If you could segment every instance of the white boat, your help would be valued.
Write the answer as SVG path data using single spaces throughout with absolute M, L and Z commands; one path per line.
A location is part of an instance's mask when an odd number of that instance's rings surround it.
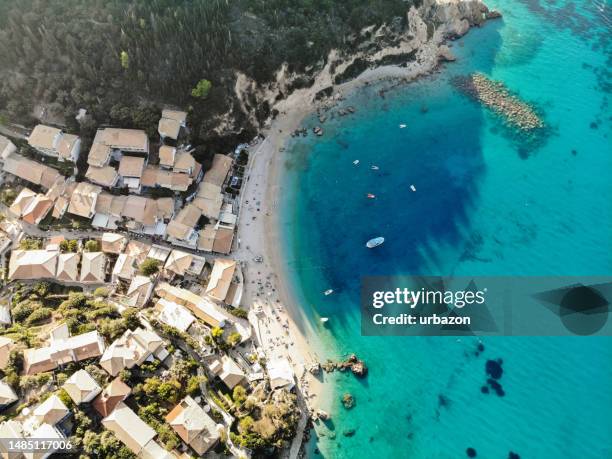
M 399 127 L 401 129 L 405 128 L 408 126 L 405 124 L 400 124 Z
M 329 318 L 327 317 L 321 317 L 320 320 L 322 323 L 325 323 L 329 321 Z
M 373 170 L 379 170 L 379 167 L 375 165 L 372 165 L 371 168 Z
M 410 186 L 411 191 L 416 192 L 416 188 L 412 183 Z
M 377 237 L 372 239 L 371 239 L 366 243 L 366 247 L 371 249 L 379 246 L 383 244 L 385 240 L 383 237 Z
M 334 290 L 333 289 L 329 289 L 325 291 L 324 294 L 326 296 L 328 296 L 334 292 Z
M 357 160 L 353 161 L 354 166 L 355 165 L 358 165 L 359 164 L 359 160 Z

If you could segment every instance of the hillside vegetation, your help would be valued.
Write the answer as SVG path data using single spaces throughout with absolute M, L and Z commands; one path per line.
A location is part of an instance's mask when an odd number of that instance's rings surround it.
M 132 118 L 148 118 L 146 107 L 167 104 L 193 108 L 200 119 L 232 111 L 234 72 L 238 70 L 260 82 L 268 81 L 283 62 L 287 62 L 293 71 L 316 70 L 331 48 L 348 49 L 351 45 L 349 37 L 369 25 L 403 20 L 410 3 L 402 0 L 123 0 L 3 0 L 0 5 L 0 114 L 7 120 L 31 124 L 35 107 L 42 103 L 70 128 L 77 108 L 86 108 L 97 123 L 140 124 Z M 194 97 L 191 92 L 202 79 L 212 83 L 200 97 Z M 144 107 L 146 112 L 131 114 L 125 107 Z

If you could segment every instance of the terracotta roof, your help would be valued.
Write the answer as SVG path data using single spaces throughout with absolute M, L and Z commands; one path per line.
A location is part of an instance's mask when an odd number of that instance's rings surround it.
M 111 214 L 115 216 L 119 217 L 123 216 L 125 205 L 126 207 L 127 200 L 127 196 L 126 196 L 120 195 L 122 196 L 114 196 L 111 205 Z
M 157 214 L 158 218 L 168 219 L 172 217 L 174 213 L 174 200 L 171 198 L 158 198 L 157 201 L 157 208 L 158 212 Z
M 74 282 L 78 281 L 78 265 L 80 257 L 78 253 L 62 253 L 64 254 L 59 254 L 57 267 L 56 278 L 63 281 Z
M 210 170 L 206 171 L 203 181 L 207 183 L 211 183 L 221 187 L 223 184 L 231 167 L 232 163 L 232 159 L 228 156 L 219 154 L 215 154 L 213 161 L 212 166 Z
M 55 149 L 56 142 L 58 138 L 61 134 L 61 130 L 56 128 L 40 124 L 34 127 L 32 132 L 28 138 L 29 145 L 35 148 L 48 149 Z
M 161 117 L 163 118 L 175 120 L 181 122 L 181 123 L 185 123 L 187 118 L 187 112 L 168 109 L 163 109 L 162 112 Z
M 160 166 L 171 167 L 175 166 L 174 165 L 176 152 L 176 148 L 174 147 L 164 145 L 159 148 L 159 154 Z
M 113 201 L 114 196 L 109 193 L 105 192 L 101 192 L 98 196 L 96 203 L 95 209 L 96 213 L 100 213 L 109 214 L 111 213 L 111 205 Z
M 32 279 L 55 278 L 57 259 L 58 254 L 54 251 L 38 250 L 32 250 L 28 251 L 22 250 L 12 250 L 9 266 L 9 279 L 13 280 L 18 279 Z
M 132 279 L 136 271 L 135 264 L 135 259 L 126 254 L 123 253 L 118 256 L 117 260 L 113 269 L 113 276 L 126 280 Z
M 22 219 L 26 222 L 35 225 L 39 224 L 47 215 L 51 210 L 54 206 L 54 201 L 39 193 L 28 205 L 22 214 Z
M 215 225 L 211 224 L 207 224 L 199 233 L 198 245 L 198 249 L 204 251 L 211 252 L 213 249 L 216 232 Z
M 196 225 L 199 220 L 201 216 L 201 212 L 196 206 L 192 204 L 188 204 L 180 210 L 175 220 L 185 225 L 192 227 Z
M 22 189 L 13 202 L 9 209 L 15 216 L 20 217 L 27 208 L 29 204 L 33 201 L 37 194 L 33 191 L 26 187 Z
M 166 235 L 175 239 L 184 240 L 188 238 L 193 228 L 189 226 L 183 224 L 175 220 L 171 220 L 168 224 L 166 230 Z
M 140 178 L 142 176 L 145 163 L 145 159 L 141 157 L 123 156 L 120 162 L 119 169 L 119 175 L 126 177 L 136 177 Z
M 159 134 L 163 137 L 168 137 L 175 140 L 177 139 L 180 131 L 181 125 L 179 121 L 174 120 L 165 118 L 160 118 L 158 125 L 158 130 Z
M 195 168 L 196 161 L 190 153 L 184 152 L 179 152 L 176 156 L 174 165 L 174 169 L 180 171 L 186 171 Z
M 188 174 L 163 170 L 155 166 L 148 165 L 145 168 L 141 178 L 141 185 L 147 187 L 161 187 L 170 189 L 174 191 L 186 191 L 193 180 Z
M 86 174 L 86 178 L 91 181 L 100 185 L 107 187 L 113 187 L 117 182 L 119 177 L 116 170 L 111 166 L 97 167 L 93 166 L 89 166 Z
M 103 252 L 108 253 L 118 254 L 122 252 L 127 243 L 127 239 L 124 235 L 115 233 L 106 232 L 102 234 L 101 243 L 101 248 Z
M 156 436 L 156 432 L 140 418 L 128 407 L 123 402 L 119 402 L 111 413 L 105 418 L 102 421 L 103 426 L 114 433 L 117 438 L 135 454 L 139 455 L 146 445 Z
M 197 196 L 194 200 L 193 203 L 201 210 L 202 214 L 209 218 L 216 220 L 218 219 L 223 205 L 223 197 L 221 188 L 217 185 L 212 183 L 202 182 L 198 188 Z
M 53 394 L 42 403 L 35 408 L 33 412 L 34 417 L 42 424 L 43 423 L 54 425 L 69 414 L 70 412 L 66 406 L 56 394 Z
M 101 187 L 84 182 L 79 182 L 76 186 L 70 198 L 70 203 L 68 209 L 70 213 L 88 218 L 92 216 L 95 211 L 95 206 L 97 198 L 101 191 Z
M 132 195 L 127 196 L 125 205 L 123 209 L 123 216 L 129 218 L 133 219 L 142 223 L 145 212 L 145 208 L 147 199 L 143 197 Z
M 63 133 L 60 137 L 58 142 L 56 146 L 56 149 L 60 157 L 67 159 L 71 159 L 71 153 L 75 145 L 79 139 L 77 135 Z
M 167 415 L 165 419 L 167 423 L 171 425 L 184 442 L 188 444 L 201 456 L 212 447 L 216 444 L 220 437 L 217 426 L 215 422 L 192 397 L 187 396 Z
M 80 282 L 97 283 L 104 283 L 105 281 L 106 258 L 103 252 L 84 252 L 82 258 L 80 278 Z
M 216 258 L 210 277 L 209 283 L 206 289 L 206 294 L 210 296 L 210 297 L 219 301 L 224 301 L 236 268 L 236 260 Z
M 218 253 L 227 254 L 231 253 L 232 244 L 234 236 L 234 231 L 235 230 L 221 226 L 217 230 L 215 236 L 213 247 L 213 251 Z
M 131 388 L 128 386 L 118 377 L 111 381 L 94 401 L 92 405 L 101 416 L 106 417 L 114 410 L 117 405 L 128 397 L 131 392 Z
M 65 382 L 62 387 L 77 405 L 83 403 L 89 402 L 100 393 L 102 389 L 100 387 L 94 379 L 87 371 L 80 369 L 71 375 Z
M 152 291 L 153 282 L 150 278 L 146 276 L 137 275 L 132 277 L 132 280 L 128 289 L 126 296 L 130 299 L 133 306 L 141 307 L 145 305 L 150 298 Z
M 101 143 L 116 149 L 124 150 L 148 152 L 148 138 L 144 130 L 130 129 L 110 128 L 98 129 L 93 143 Z
M 4 163 L 3 170 L 16 176 L 32 183 L 40 185 L 47 189 L 51 188 L 59 179 L 63 179 L 59 172 L 54 169 L 44 165 L 15 154 L 13 154 L 5 159 Z
M 147 255 L 152 245 L 136 240 L 130 240 L 125 248 L 124 253 L 136 259 L 138 264 L 142 263 L 147 257 Z
M 98 143 L 94 142 L 90 150 L 87 161 L 89 165 L 99 167 L 105 166 L 108 162 L 110 158 L 111 153 L 111 149 L 109 146 L 102 143 Z
M 164 269 L 165 269 L 181 276 L 184 276 L 186 271 L 188 270 L 191 265 L 193 258 L 191 254 L 179 250 L 173 249 L 165 264 Z

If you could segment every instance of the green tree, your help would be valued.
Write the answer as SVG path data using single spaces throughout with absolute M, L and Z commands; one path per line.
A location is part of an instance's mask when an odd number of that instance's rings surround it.
M 237 385 L 233 390 L 232 397 L 233 401 L 239 406 L 240 406 L 245 402 L 247 397 L 247 393 L 245 388 L 239 385 Z
M 151 276 L 159 271 L 159 261 L 155 259 L 148 258 L 143 261 L 139 268 L 142 274 L 147 276 Z
M 37 239 L 27 238 L 22 240 L 21 240 L 19 244 L 19 248 L 22 250 L 40 250 L 42 247 L 42 241 Z
M 211 336 L 214 341 L 217 342 L 221 339 L 224 333 L 224 330 L 220 327 L 213 327 L 211 330 Z
M 96 252 L 100 251 L 101 246 L 99 241 L 95 240 L 91 239 L 93 240 L 89 240 L 85 243 L 84 247 L 87 252 Z
M 141 326 L 140 320 L 138 316 L 138 309 L 129 307 L 125 309 L 121 314 L 127 328 L 133 330 Z
M 193 89 L 192 88 L 191 95 L 194 97 L 202 99 L 206 99 L 207 98 L 212 87 L 212 83 L 206 79 L 201 79 Z
M 121 67 L 127 70 L 129 67 L 129 56 L 127 52 L 125 51 L 121 51 L 120 56 Z
M 242 340 L 242 336 L 237 332 L 233 332 L 227 337 L 227 341 L 229 345 L 233 347 L 237 345 Z
M 52 316 L 52 309 L 45 307 L 41 307 L 34 310 L 28 317 L 25 324 L 29 326 L 38 324 L 47 320 Z

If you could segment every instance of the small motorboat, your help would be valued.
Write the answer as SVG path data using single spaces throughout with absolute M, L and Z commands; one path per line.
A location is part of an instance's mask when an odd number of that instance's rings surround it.
M 334 290 L 333 289 L 329 289 L 325 291 L 324 290 L 324 295 L 327 296 L 328 296 L 334 292 Z
M 358 165 L 359 164 L 359 160 L 357 160 L 353 161 L 354 166 L 355 165 Z
M 374 199 L 377 197 L 374 194 L 370 193 L 368 193 L 367 196 L 368 199 Z
M 379 170 L 379 167 L 375 165 L 372 165 L 371 168 L 373 170 Z
M 399 127 L 401 129 L 405 128 L 408 126 L 405 124 L 400 124 Z
M 411 191 L 416 192 L 416 188 L 412 183 L 410 186 Z
M 322 323 L 325 323 L 329 321 L 329 318 L 327 317 L 321 317 L 320 320 Z
M 366 247 L 370 249 L 377 247 L 383 244 L 385 240 L 383 237 L 377 237 L 372 239 L 371 239 L 366 243 Z

